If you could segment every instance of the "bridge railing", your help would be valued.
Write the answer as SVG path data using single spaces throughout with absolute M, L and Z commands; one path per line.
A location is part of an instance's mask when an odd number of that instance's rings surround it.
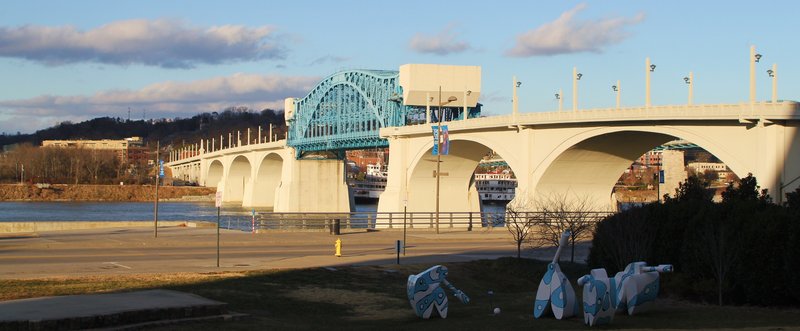
M 227 223 L 223 222 L 220 226 L 246 231 L 272 230 L 293 231 L 332 231 L 336 228 L 343 231 L 352 230 L 402 229 L 434 229 L 436 225 L 436 212 L 359 212 L 341 213 L 319 212 L 296 212 L 292 213 L 270 212 L 262 212 L 250 217 L 227 218 Z M 507 213 L 501 212 L 439 212 L 439 229 L 446 229 L 458 228 L 470 231 L 476 228 L 490 228 L 506 226 Z M 514 215 L 519 220 L 531 220 L 540 224 L 544 222 L 554 225 L 559 221 L 550 214 L 539 212 L 527 212 Z M 567 219 L 581 217 L 583 222 L 597 222 L 608 216 L 609 212 L 581 212 L 574 215 L 563 213 L 559 216 Z

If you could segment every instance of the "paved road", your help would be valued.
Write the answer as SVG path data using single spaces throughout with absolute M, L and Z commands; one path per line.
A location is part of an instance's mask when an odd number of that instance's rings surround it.
M 403 237 L 402 231 L 388 230 L 373 232 L 353 232 L 335 236 L 322 232 L 271 232 L 254 234 L 222 229 L 220 239 L 220 268 L 216 268 L 216 228 L 160 227 L 158 239 L 153 237 L 152 228 L 126 228 L 47 232 L 37 234 L 0 237 L 0 278 L 19 278 L 138 273 L 197 272 L 326 266 L 360 264 L 389 264 L 395 261 L 395 241 Z M 409 231 L 407 235 L 407 255 L 401 258 L 402 263 L 439 263 L 515 255 L 515 247 L 506 229 L 499 228 L 491 231 L 443 231 L 439 236 L 430 231 Z M 334 242 L 338 236 L 343 242 L 343 257 L 334 257 Z

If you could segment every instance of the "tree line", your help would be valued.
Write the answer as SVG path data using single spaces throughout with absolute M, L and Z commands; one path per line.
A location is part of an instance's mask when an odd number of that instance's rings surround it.
M 202 113 L 189 118 L 182 118 L 150 120 L 125 120 L 120 118 L 104 117 L 96 118 L 78 123 L 66 121 L 49 128 L 40 130 L 30 134 L 0 134 L 0 146 L 7 145 L 28 143 L 35 146 L 41 145 L 43 140 L 70 140 L 79 139 L 88 140 L 111 139 L 120 139 L 136 136 L 141 137 L 154 146 L 156 141 L 160 141 L 163 146 L 194 143 L 202 139 L 223 135 L 240 130 L 255 129 L 259 126 L 266 128 L 272 123 L 275 127 L 274 131 L 282 138 L 285 131 L 283 112 L 269 109 L 255 111 L 246 107 L 230 107 L 220 112 Z
M 58 148 L 50 147 L 42 148 L 26 144 L 2 155 L 0 159 L 0 183 L 20 183 L 87 184 L 113 184 L 121 182 L 141 184 L 149 183 L 148 170 L 145 165 L 122 162 L 115 151 L 105 150 L 74 148 Z
M 130 162 L 118 156 L 118 151 L 69 148 L 39 148 L 43 140 L 94 140 L 109 139 L 116 140 L 135 136 L 142 137 L 154 160 L 155 156 L 156 142 L 160 142 L 162 159 L 166 158 L 169 152 L 201 140 L 224 135 L 227 140 L 228 133 L 239 131 L 246 132 L 249 127 L 255 133 L 260 125 L 266 133 L 271 123 L 274 134 L 282 139 L 286 131 L 282 112 L 266 109 L 257 112 L 245 107 L 230 107 L 220 112 L 204 113 L 188 118 L 131 121 L 107 117 L 97 118 L 78 123 L 64 122 L 50 128 L 40 130 L 32 134 L 0 135 L 0 146 L 9 145 L 15 146 L 0 155 L 0 183 L 16 183 L 20 182 L 35 183 L 94 184 L 116 184 L 120 182 L 135 184 L 148 184 L 154 182 L 154 164 Z

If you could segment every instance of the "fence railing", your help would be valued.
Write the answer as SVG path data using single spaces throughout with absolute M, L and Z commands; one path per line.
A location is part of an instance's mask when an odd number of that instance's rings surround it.
M 321 212 L 260 212 L 250 216 L 225 216 L 219 225 L 226 228 L 247 231 L 269 230 L 332 231 L 359 229 L 436 229 L 436 212 L 355 212 L 343 213 Z M 510 214 L 503 212 L 439 212 L 439 229 L 459 228 L 470 231 L 476 228 L 491 228 L 501 226 L 505 226 L 506 218 Z M 569 218 L 575 218 L 580 217 L 587 222 L 596 222 L 607 216 L 609 212 L 576 212 L 572 213 L 561 213 L 558 217 Z M 537 212 L 515 213 L 515 218 L 552 222 L 553 213 Z

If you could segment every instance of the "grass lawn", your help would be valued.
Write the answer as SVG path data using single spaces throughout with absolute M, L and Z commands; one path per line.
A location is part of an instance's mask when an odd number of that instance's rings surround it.
M 231 311 L 249 314 L 248 318 L 237 321 L 174 325 L 162 329 L 203 330 L 300 329 L 395 330 L 475 330 L 588 329 L 579 316 L 560 322 L 551 317 L 538 320 L 533 318 L 533 297 L 547 263 L 524 259 L 505 258 L 501 259 L 447 264 L 451 283 L 469 295 L 472 301 L 466 306 L 451 296 L 448 319 L 421 320 L 415 316 L 406 298 L 405 285 L 408 274 L 421 272 L 431 265 L 397 265 L 336 268 L 335 272 L 324 268 L 227 273 L 140 275 L 121 275 L 62 279 L 0 280 L 0 300 L 56 295 L 95 293 L 156 288 L 164 288 L 193 293 L 212 299 L 228 303 Z M 750 307 L 722 307 L 684 302 L 668 298 L 669 288 L 662 288 L 663 293 L 652 310 L 635 316 L 617 315 L 613 323 L 600 329 L 618 328 L 629 329 L 729 329 L 800 330 L 800 310 Z M 572 281 L 588 271 L 585 266 L 562 263 L 562 269 Z M 491 314 L 494 305 L 503 311 L 498 317 Z M 495 293 L 490 304 L 489 289 Z

